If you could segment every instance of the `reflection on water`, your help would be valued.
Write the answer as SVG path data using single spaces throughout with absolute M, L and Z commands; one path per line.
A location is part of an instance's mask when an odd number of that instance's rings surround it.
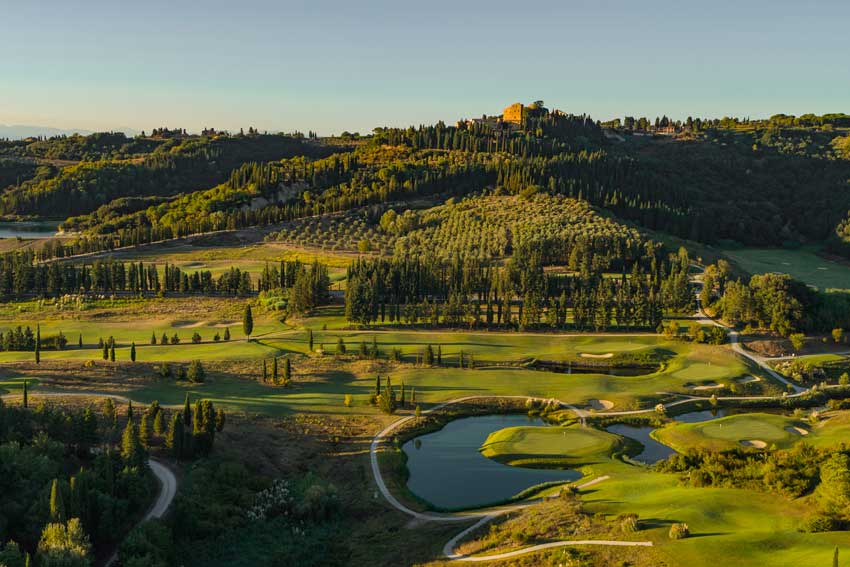
M 642 444 L 644 449 L 641 453 L 633 457 L 633 460 L 647 464 L 653 464 L 668 457 L 676 452 L 675 450 L 658 442 L 650 436 L 651 432 L 658 428 L 651 426 L 637 426 L 622 424 L 617 424 L 606 427 L 606 431 L 636 440 Z
M 0 238 L 16 238 L 31 239 L 48 238 L 55 235 L 59 224 L 58 222 L 23 222 L 0 222 Z
M 407 456 L 407 466 L 410 473 L 407 486 L 414 494 L 440 508 L 451 509 L 478 507 L 505 500 L 532 486 L 545 482 L 577 480 L 582 474 L 573 470 L 554 470 L 532 469 L 505 465 L 481 455 L 479 449 L 490 433 L 509 427 L 534 425 L 543 427 L 547 426 L 539 419 L 532 419 L 524 415 L 491 415 L 465 418 L 452 421 L 439 431 L 421 436 L 404 444 L 402 448 Z

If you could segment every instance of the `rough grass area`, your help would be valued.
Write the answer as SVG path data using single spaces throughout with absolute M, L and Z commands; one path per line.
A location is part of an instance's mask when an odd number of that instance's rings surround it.
M 752 274 L 761 274 L 771 272 L 787 273 L 796 279 L 824 290 L 829 289 L 850 289 L 850 266 L 831 261 L 818 256 L 815 248 L 806 247 L 795 250 L 785 249 L 774 249 L 746 248 L 734 250 L 725 250 L 724 254 L 746 271 Z

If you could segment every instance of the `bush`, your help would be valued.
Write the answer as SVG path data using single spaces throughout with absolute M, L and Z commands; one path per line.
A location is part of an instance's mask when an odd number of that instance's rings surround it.
M 799 529 L 801 531 L 807 533 L 817 533 L 833 531 L 838 527 L 836 521 L 832 518 L 828 516 L 820 514 L 816 514 L 809 517 L 804 520 Z
M 198 360 L 193 360 L 190 365 L 187 373 L 187 377 L 189 381 L 196 383 L 201 383 L 205 381 L 205 371 L 200 361 Z
M 169 558 L 172 546 L 171 532 L 158 520 L 151 520 L 141 524 L 129 533 L 127 537 L 119 547 L 118 554 L 121 565 L 128 566 L 133 565 L 159 567 L 166 567 L 169 563 Z
M 639 531 L 638 516 L 639 515 L 632 513 L 628 514 L 624 514 L 618 517 L 620 524 L 620 528 L 623 533 L 633 533 Z
M 670 539 L 677 540 L 686 538 L 690 535 L 689 530 L 689 526 L 684 523 L 674 523 L 670 528 L 669 535 Z

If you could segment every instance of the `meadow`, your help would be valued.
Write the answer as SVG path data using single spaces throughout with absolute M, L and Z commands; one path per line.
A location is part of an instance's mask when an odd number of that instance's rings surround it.
M 724 250 L 723 254 L 741 267 L 745 271 L 752 274 L 760 274 L 774 272 L 790 274 L 794 278 L 823 290 L 832 289 L 850 290 L 850 266 L 825 259 L 817 254 L 817 248 L 809 247 L 804 247 L 797 249 L 769 248 L 745 248 Z

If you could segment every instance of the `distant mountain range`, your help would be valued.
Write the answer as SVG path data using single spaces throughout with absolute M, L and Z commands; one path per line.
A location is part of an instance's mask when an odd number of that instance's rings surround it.
M 65 129 L 42 126 L 22 125 L 6 125 L 0 124 L 0 139 L 20 139 L 41 136 L 48 137 L 60 135 L 70 135 L 74 134 L 87 135 L 93 133 L 93 131 L 84 129 Z M 117 128 L 110 131 L 123 132 L 129 136 L 137 135 L 139 131 L 129 128 Z

